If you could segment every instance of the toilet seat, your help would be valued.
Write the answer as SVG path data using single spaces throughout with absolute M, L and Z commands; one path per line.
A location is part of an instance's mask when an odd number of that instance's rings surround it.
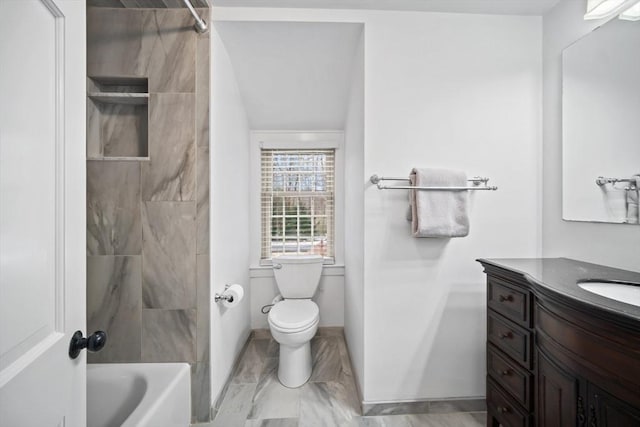
M 301 331 L 315 325 L 319 320 L 319 309 L 317 305 L 309 299 L 288 299 L 275 304 L 269 312 L 268 319 L 270 326 L 284 333 L 293 333 Z

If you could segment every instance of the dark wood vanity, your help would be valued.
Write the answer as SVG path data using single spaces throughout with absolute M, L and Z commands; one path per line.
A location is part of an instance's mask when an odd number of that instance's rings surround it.
M 640 427 L 640 308 L 597 295 L 580 288 L 576 282 L 592 279 L 607 281 L 612 280 L 640 283 L 640 273 L 636 273 L 562 258 L 552 259 L 479 259 L 487 275 L 487 406 L 489 427 L 551 426 L 604 427 Z

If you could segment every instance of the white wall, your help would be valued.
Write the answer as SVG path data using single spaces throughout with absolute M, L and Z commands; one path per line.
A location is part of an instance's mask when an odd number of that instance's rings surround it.
M 405 216 L 408 195 L 403 191 L 380 191 L 370 185 L 365 192 L 365 272 L 365 400 L 372 402 L 457 397 L 479 397 L 485 395 L 485 279 L 477 257 L 530 257 L 538 255 L 539 241 L 538 217 L 541 63 L 541 18 L 531 17 L 390 13 L 371 16 L 365 27 L 365 130 L 365 173 L 405 177 L 413 166 L 454 168 L 489 177 L 500 191 L 470 193 L 470 236 L 457 239 L 412 239 Z
M 211 313 L 211 371 L 212 403 L 215 402 L 233 367 L 235 360 L 250 334 L 250 318 L 249 253 L 248 214 L 249 196 L 247 190 L 249 183 L 249 131 L 247 118 L 229 57 L 214 25 L 211 29 L 211 144 L 210 149 L 211 167 L 211 295 L 223 292 L 225 283 L 240 283 L 247 293 L 239 306 L 233 309 L 226 309 L 220 304 L 213 303 Z
M 364 184 L 366 180 L 364 170 L 364 101 L 364 81 L 365 77 L 364 62 L 364 31 L 361 36 L 352 67 L 350 91 L 345 126 L 345 156 L 348 166 L 345 171 L 345 216 L 344 257 L 345 265 L 344 288 L 344 332 L 359 390 L 364 390 L 364 232 Z
M 543 41 L 544 65 L 543 106 L 544 115 L 543 130 L 544 167 L 543 172 L 544 181 L 543 226 L 543 255 L 549 257 L 562 256 L 634 270 L 640 272 L 640 259 L 638 255 L 638 243 L 640 239 L 640 226 L 634 225 L 571 222 L 562 220 L 562 50 L 603 23 L 603 21 L 583 21 L 584 3 L 572 0 L 562 0 L 557 7 L 544 16 L 544 36 Z
M 221 20 L 248 20 L 361 22 L 365 23 L 364 50 L 364 125 L 364 176 L 360 175 L 360 186 L 370 174 L 406 176 L 412 166 L 450 167 L 488 176 L 501 188 L 498 192 L 478 192 L 471 195 L 471 236 L 448 241 L 411 238 L 405 216 L 408 195 L 402 191 L 381 191 L 367 186 L 364 195 L 364 213 L 358 220 L 363 222 L 364 252 L 362 272 L 356 255 L 352 267 L 356 284 L 361 273 L 364 292 L 364 328 L 355 325 L 358 307 L 349 305 L 346 328 L 354 333 L 350 343 L 363 341 L 363 395 L 366 403 L 453 397 L 484 396 L 485 348 L 485 286 L 481 267 L 473 260 L 478 257 L 530 257 L 540 255 L 539 190 L 541 59 L 541 18 L 531 17 L 467 15 L 427 13 L 282 9 L 215 8 L 214 15 Z M 352 165 L 347 157 L 347 170 Z

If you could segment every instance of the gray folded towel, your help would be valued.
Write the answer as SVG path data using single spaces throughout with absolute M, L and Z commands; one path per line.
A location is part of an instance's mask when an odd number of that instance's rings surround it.
M 412 236 L 417 237 L 429 237 L 442 238 L 467 236 L 469 232 L 469 223 L 467 209 L 468 191 L 444 191 L 410 190 L 410 202 L 412 229 Z M 468 185 L 465 172 L 441 169 L 420 169 L 414 168 L 410 175 L 411 185 L 421 187 L 464 187 Z
M 626 191 L 626 222 L 630 224 L 636 224 L 640 223 L 639 197 L 640 195 L 640 174 L 635 174 L 637 175 L 632 176 L 629 185 L 630 189 Z

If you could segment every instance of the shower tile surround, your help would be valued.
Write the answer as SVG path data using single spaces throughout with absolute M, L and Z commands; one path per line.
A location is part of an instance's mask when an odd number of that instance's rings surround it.
M 109 333 L 109 342 L 102 352 L 87 355 L 89 363 L 150 362 L 188 362 L 192 368 L 192 418 L 196 423 L 210 420 L 209 324 L 209 147 L 209 35 L 198 35 L 193 28 L 193 19 L 186 9 L 135 9 L 88 7 L 87 12 L 87 75 L 95 80 L 88 82 L 89 91 L 96 80 L 114 78 L 137 80 L 145 79 L 148 84 L 147 128 L 140 127 L 141 107 L 127 104 L 102 104 L 94 99 L 87 102 L 87 187 L 87 327 L 89 331 L 101 329 Z M 148 159 L 120 161 L 102 160 L 103 156 L 136 156 L 137 152 L 125 147 L 124 139 L 148 138 Z M 202 8 L 199 12 L 208 21 L 209 10 Z M 131 130 L 143 129 L 134 136 Z
M 270 336 L 269 331 L 255 330 L 240 357 L 239 362 L 216 408 L 216 416 L 212 423 L 194 425 L 194 427 L 250 427 L 254 426 L 309 427 L 360 427 L 371 426 L 402 427 L 479 427 L 485 425 L 484 401 L 473 402 L 461 401 L 421 402 L 417 404 L 374 405 L 365 409 L 364 417 L 361 412 L 349 357 L 341 328 L 320 328 L 319 333 L 311 340 L 313 371 L 310 381 L 298 389 L 290 389 L 281 385 L 277 379 L 278 354 L 279 346 Z

